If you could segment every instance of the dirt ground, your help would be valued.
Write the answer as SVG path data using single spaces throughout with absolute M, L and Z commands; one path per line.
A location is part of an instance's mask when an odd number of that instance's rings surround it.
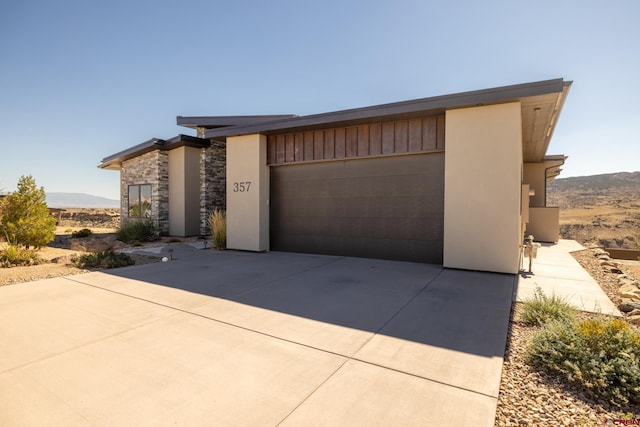
M 75 208 L 63 210 L 58 216 L 58 224 L 56 228 L 56 236 L 53 242 L 37 251 L 37 256 L 46 262 L 38 265 L 6 268 L 0 268 L 0 286 L 37 280 L 83 273 L 90 270 L 78 268 L 71 264 L 71 258 L 87 251 L 104 249 L 115 240 L 115 233 L 119 226 L 119 213 L 117 209 L 86 209 Z M 84 239 L 71 239 L 71 233 L 82 229 L 87 228 L 93 232 L 92 236 Z M 141 264 L 160 261 L 158 258 L 136 255 L 132 255 L 137 264 Z M 160 245 L 166 243 L 166 239 L 146 244 L 149 245 Z M 118 248 L 127 248 L 122 243 Z

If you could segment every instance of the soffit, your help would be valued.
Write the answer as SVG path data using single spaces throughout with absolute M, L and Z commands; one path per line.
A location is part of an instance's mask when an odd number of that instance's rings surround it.
M 560 113 L 570 87 L 571 82 L 565 82 L 561 92 L 552 93 L 535 96 L 520 98 L 522 115 L 523 157 L 524 162 L 540 162 L 544 159 Z

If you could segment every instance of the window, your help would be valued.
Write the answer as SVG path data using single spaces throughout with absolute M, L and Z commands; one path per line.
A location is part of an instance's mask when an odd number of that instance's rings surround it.
M 144 184 L 142 185 L 131 185 L 128 187 L 129 191 L 128 196 L 128 214 L 130 218 L 151 218 L 151 184 Z

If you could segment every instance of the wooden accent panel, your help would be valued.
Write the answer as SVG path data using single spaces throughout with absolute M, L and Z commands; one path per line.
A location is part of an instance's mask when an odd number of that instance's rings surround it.
M 269 135 L 267 139 L 267 154 L 268 164 L 279 164 L 362 157 L 408 153 L 418 153 L 445 150 L 445 115 L 437 115 L 407 120 L 401 120 L 338 128 L 330 128 L 313 131 L 291 133 L 278 135 Z
M 300 162 L 304 161 L 304 145 L 303 134 L 301 133 L 297 133 L 294 135 L 295 153 L 295 162 Z
M 269 135 L 267 138 L 267 163 L 270 164 L 276 164 L 276 136 L 274 135 Z
M 276 145 L 276 162 L 279 163 L 284 163 L 285 161 L 285 135 L 278 135 L 276 139 L 277 140 Z
M 293 134 L 287 134 L 285 138 L 285 162 L 289 163 L 291 162 L 295 162 L 295 135 Z
M 369 126 L 369 151 L 370 155 L 378 155 L 382 154 L 382 124 L 373 124 Z
M 335 141 L 334 143 L 335 135 L 335 129 L 328 129 L 324 131 L 324 159 L 331 159 L 335 158 Z
M 440 150 L 444 150 L 445 146 L 445 117 L 446 116 L 442 115 L 437 117 L 437 144 L 436 149 Z
M 422 150 L 427 151 L 436 150 L 437 144 L 437 119 L 434 117 L 430 117 L 423 120 L 423 127 Z
M 309 161 L 313 160 L 313 132 L 304 132 L 303 136 L 304 144 L 304 161 Z
M 314 146 L 313 156 L 314 160 L 320 160 L 324 159 L 324 133 L 321 129 L 320 131 L 315 131 L 313 135 L 313 148 Z
M 382 124 L 382 154 L 390 154 L 394 153 L 395 147 L 395 127 L 394 122 L 388 122 Z
M 418 119 L 408 121 L 408 144 L 409 142 L 408 151 L 411 152 L 418 152 L 422 150 L 422 120 Z
M 357 138 L 358 142 L 357 147 L 357 155 L 360 157 L 369 156 L 369 125 L 364 125 L 357 128 Z
M 358 143 L 358 131 L 357 127 L 350 127 L 346 129 L 346 157 L 349 158 L 357 157 L 358 153 L 357 149 Z
M 335 158 L 339 159 L 345 157 L 345 128 L 336 128 L 335 131 Z
M 395 147 L 395 153 L 406 153 L 408 150 L 408 126 L 407 121 L 395 121 L 395 139 L 394 143 Z

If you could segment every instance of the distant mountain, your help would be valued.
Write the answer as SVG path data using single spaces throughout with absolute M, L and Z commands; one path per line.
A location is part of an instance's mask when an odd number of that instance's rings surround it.
M 612 205 L 612 206 L 640 201 L 640 172 L 620 172 L 607 174 L 562 178 L 555 179 L 548 186 L 548 205 L 564 208 L 576 208 L 593 206 Z
M 82 193 L 70 193 L 48 192 L 46 194 L 46 199 L 48 207 L 57 208 L 118 208 L 121 201 Z

